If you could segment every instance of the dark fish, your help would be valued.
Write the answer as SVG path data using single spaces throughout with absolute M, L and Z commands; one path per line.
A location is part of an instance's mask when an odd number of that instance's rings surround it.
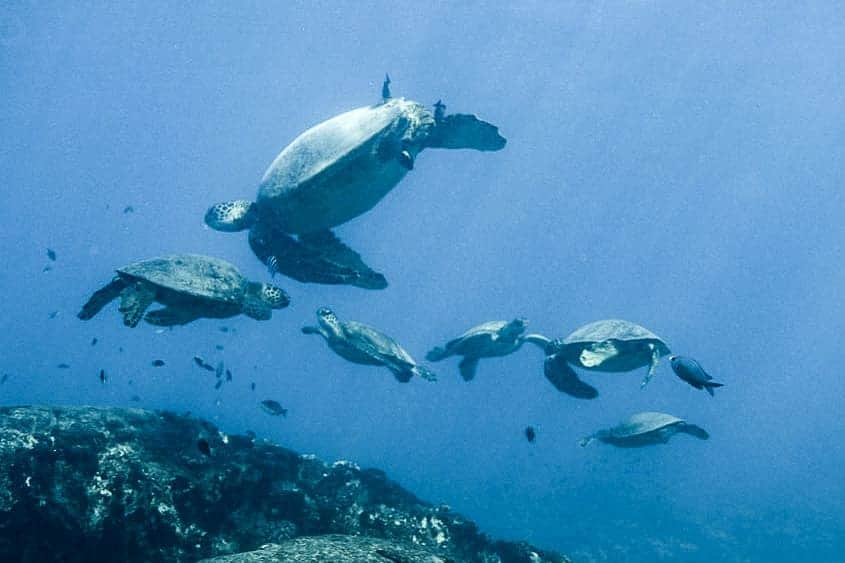
M 123 213 L 126 214 L 135 212 L 133 206 L 129 205 L 123 209 Z
M 133 379 L 129 379 L 128 381 L 128 385 L 133 385 L 134 381 Z
M 215 376 L 219 379 L 221 378 L 224 372 L 224 365 L 222 361 L 219 361 L 215 369 Z
M 53 319 L 57 317 L 59 313 L 59 311 L 52 311 L 48 315 L 50 319 Z
M 61 363 L 57 365 L 57 368 L 63 369 L 67 369 L 70 368 L 70 365 L 66 363 Z
M 123 353 L 124 352 L 124 348 L 123 347 L 119 347 L 119 349 L 118 349 L 120 353 Z
M 99 373 L 99 378 L 102 384 L 105 384 L 107 381 L 107 377 L 104 369 L 101 369 Z
M 529 443 L 534 443 L 536 439 L 536 432 L 533 426 L 527 426 L 524 431 L 526 438 Z
M 211 449 L 208 441 L 204 438 L 200 438 L 197 442 L 197 447 L 200 452 L 206 456 L 211 457 Z
M 9 378 L 9 374 L 7 373 L 3 373 L 2 377 L 0 379 L 0 384 L 1 384 L 5 383 L 8 379 Z
M 205 361 L 199 356 L 195 356 L 194 355 L 193 360 L 199 367 L 204 367 L 205 363 Z
M 132 395 L 130 399 L 130 400 L 134 402 L 138 402 L 141 400 L 139 396 L 137 395 Z
M 250 386 L 252 391 L 255 391 L 256 386 L 255 382 L 251 382 L 251 384 Z
M 215 347 L 218 351 L 222 351 L 224 348 L 224 346 L 219 344 L 216 344 Z
M 714 388 L 724 386 L 720 383 L 713 382 L 711 377 L 696 360 L 689 357 L 677 356 L 672 355 L 669 359 L 673 370 L 678 377 L 692 386 L 697 389 L 704 389 L 712 396 L 714 396 Z
M 223 326 L 219 327 L 219 329 L 221 332 L 225 333 L 229 332 L 230 328 L 226 326 Z
M 282 407 L 277 401 L 268 399 L 261 402 L 262 409 L 268 414 L 275 416 L 279 416 L 280 415 L 286 417 L 288 410 Z
M 53 250 L 48 248 L 47 251 L 47 257 L 52 261 L 56 261 L 57 257 L 56 252 Z
M 152 364 L 154 367 L 161 367 L 165 365 L 165 363 L 164 361 L 160 359 L 157 359 L 153 361 Z
M 43 267 L 42 272 L 48 272 L 52 270 L 53 268 L 52 266 L 48 264 Z
M 230 369 L 226 369 L 226 381 L 232 381 L 232 373 Z
M 215 389 L 219 389 L 222 385 L 223 384 L 223 380 L 222 379 L 218 379 L 214 387 Z
M 98 342 L 98 338 L 94 337 L 91 341 L 91 346 L 95 346 Z

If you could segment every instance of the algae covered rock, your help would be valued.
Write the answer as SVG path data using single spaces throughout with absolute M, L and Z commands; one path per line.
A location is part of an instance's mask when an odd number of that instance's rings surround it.
M 250 551 L 269 543 L 304 550 L 317 539 L 288 544 L 294 537 L 336 534 L 379 538 L 408 552 L 458 562 L 561 562 L 564 557 L 517 543 L 495 542 L 480 533 L 472 522 L 445 508 L 426 504 L 375 469 L 362 470 L 348 460 L 327 464 L 316 458 L 240 435 L 226 435 L 209 422 L 183 415 L 134 409 L 79 407 L 0 407 L 0 561 L 62 562 L 113 561 L 189 561 Z M 330 545 L 347 549 L 388 549 L 364 539 L 325 539 Z M 198 440 L 206 441 L 210 455 L 198 448 Z

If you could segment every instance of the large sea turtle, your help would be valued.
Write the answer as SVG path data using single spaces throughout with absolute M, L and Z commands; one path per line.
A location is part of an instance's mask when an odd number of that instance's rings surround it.
M 329 230 L 370 210 L 413 168 L 416 155 L 426 148 L 471 149 L 491 151 L 502 149 L 507 142 L 494 126 L 468 114 L 446 115 L 442 102 L 433 111 L 417 102 L 390 96 L 389 77 L 383 87 L 383 100 L 379 103 L 340 114 L 309 129 L 295 139 L 277 156 L 262 178 L 256 201 L 238 200 L 215 204 L 206 212 L 205 221 L 213 229 L 230 232 L 250 229 L 250 244 L 257 257 L 274 270 L 304 282 L 348 284 L 371 289 L 381 289 L 388 285 L 383 276 L 372 270 L 351 250 L 332 234 Z
M 598 396 L 598 390 L 579 379 L 572 366 L 592 371 L 609 372 L 625 372 L 648 366 L 648 371 L 642 380 L 641 387 L 647 385 L 654 373 L 660 357 L 670 353 L 668 345 L 656 335 L 647 329 L 630 321 L 611 319 L 593 322 L 579 328 L 563 339 L 551 340 L 540 335 L 527 335 L 524 340 L 537 344 L 543 348 L 546 354 L 544 370 L 547 378 L 561 391 L 579 398 L 591 399 Z
M 459 364 L 460 373 L 464 380 L 469 381 L 473 379 L 480 359 L 484 358 L 509 355 L 519 349 L 525 341 L 522 337 L 527 324 L 526 319 L 518 318 L 511 321 L 490 321 L 471 328 L 455 339 L 451 340 L 441 347 L 436 347 L 427 353 L 426 359 L 434 362 L 442 360 L 454 355 L 464 356 Z
M 390 337 L 367 325 L 354 321 L 340 321 L 331 309 L 322 306 L 317 312 L 318 326 L 308 326 L 301 328 L 304 334 L 319 334 L 325 338 L 329 347 L 336 353 L 345 359 L 354 363 L 368 365 L 381 365 L 387 367 L 400 382 L 408 382 L 414 375 L 430 381 L 436 381 L 436 376 L 426 368 L 417 364 L 407 351 Z
M 116 277 L 108 284 L 94 293 L 77 316 L 84 321 L 90 319 L 116 297 L 121 299 L 119 308 L 126 326 L 135 327 L 143 316 L 150 324 L 166 326 L 185 324 L 202 317 L 219 318 L 231 317 L 242 313 L 258 320 L 271 319 L 272 310 L 287 307 L 290 298 L 282 289 L 268 284 L 248 281 L 231 263 L 212 257 L 190 254 L 183 254 L 153 258 L 133 263 L 118 269 Z M 166 306 L 143 315 L 153 302 L 158 302 Z
M 641 412 L 633 415 L 627 420 L 612 428 L 604 429 L 582 439 L 579 444 L 583 447 L 596 440 L 619 447 L 638 447 L 669 442 L 669 438 L 676 433 L 680 432 L 689 434 L 703 440 L 709 439 L 709 435 L 703 428 L 685 421 L 672 415 L 658 412 Z

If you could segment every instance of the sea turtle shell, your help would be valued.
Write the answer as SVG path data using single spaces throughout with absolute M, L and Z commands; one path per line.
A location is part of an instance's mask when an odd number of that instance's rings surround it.
M 655 412 L 643 412 L 632 415 L 630 418 L 616 426 L 605 431 L 607 437 L 620 439 L 638 436 L 659 430 L 676 424 L 685 422 L 684 420 L 665 413 Z
M 415 361 L 406 350 L 399 345 L 395 340 L 370 326 L 356 321 L 342 321 L 340 324 L 343 329 L 344 339 L 347 344 L 358 349 L 371 347 L 372 345 L 379 354 L 392 356 L 410 364 L 416 365 Z
M 629 321 L 617 319 L 610 319 L 592 322 L 577 329 L 562 341 L 567 359 L 579 367 L 601 371 L 617 372 L 633 370 L 651 363 L 652 351 L 649 345 L 653 345 L 661 356 L 670 354 L 669 347 L 660 337 L 643 327 Z M 585 354 L 599 357 L 603 351 L 600 346 L 604 343 L 610 343 L 617 353 L 605 361 L 585 362 Z
M 155 258 L 133 263 L 118 269 L 118 273 L 129 278 L 141 279 L 161 287 L 190 296 L 225 303 L 240 304 L 243 299 L 247 282 L 235 266 L 221 259 L 196 254 L 183 254 Z
M 334 227 L 362 214 L 374 207 L 409 171 L 397 158 L 403 149 L 415 154 L 423 148 L 421 143 L 434 125 L 433 113 L 420 104 L 397 97 L 380 104 L 354 109 L 329 119 L 303 132 L 279 154 L 264 174 L 256 202 L 264 220 L 278 221 L 284 231 L 293 234 L 302 234 Z

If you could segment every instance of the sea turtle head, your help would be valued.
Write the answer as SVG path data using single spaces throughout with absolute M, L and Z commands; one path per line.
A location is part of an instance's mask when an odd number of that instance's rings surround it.
M 257 216 L 254 204 L 250 201 L 246 200 L 236 200 L 218 203 L 210 207 L 207 211 L 204 218 L 205 223 L 213 229 L 226 232 L 234 232 L 243 230 L 249 228 L 255 223 Z
M 265 302 L 273 309 L 279 309 L 287 307 L 290 302 L 290 297 L 285 291 L 278 287 L 270 284 L 262 283 L 260 286 L 260 297 Z
M 503 328 L 502 335 L 507 338 L 516 338 L 523 334 L 528 324 L 528 320 L 524 318 L 516 318 L 510 322 Z
M 321 328 L 332 334 L 337 335 L 340 331 L 340 326 L 338 318 L 332 310 L 327 307 L 321 307 L 317 312 L 318 321 Z

